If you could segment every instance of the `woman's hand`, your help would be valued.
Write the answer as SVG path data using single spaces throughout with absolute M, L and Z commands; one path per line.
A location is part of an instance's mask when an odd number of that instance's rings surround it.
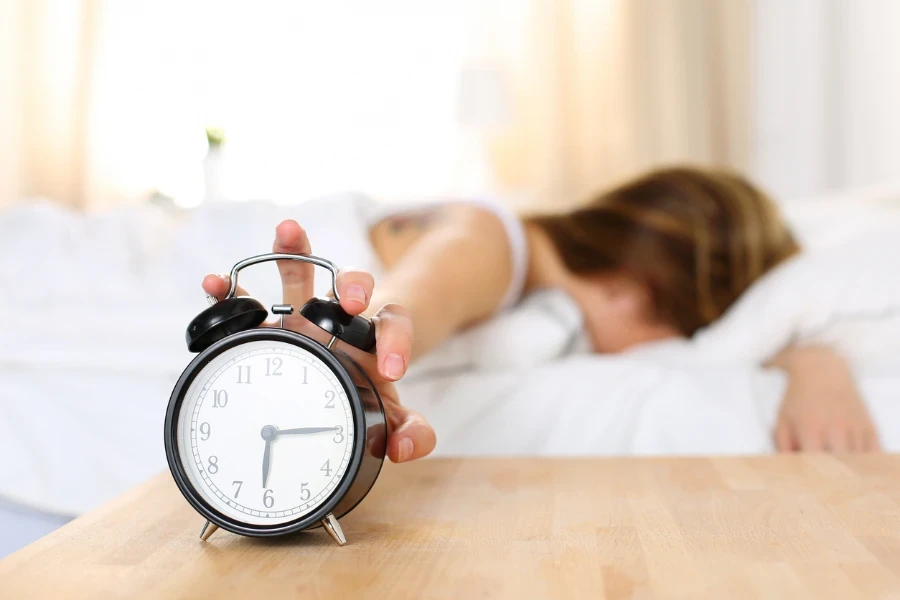
M 377 357 L 340 343 L 341 349 L 351 355 L 366 371 L 378 389 L 384 406 L 389 431 L 387 454 L 393 462 L 402 462 L 426 456 L 434 449 L 436 442 L 435 431 L 421 415 L 402 406 L 394 382 L 404 375 L 410 360 L 413 336 L 412 322 L 404 308 L 397 304 L 385 304 L 373 317 L 376 327 Z M 361 270 L 343 269 L 338 273 L 337 284 L 342 308 L 351 315 L 360 314 L 368 308 L 374 287 L 374 280 L 370 274 Z M 314 265 L 297 261 L 277 261 L 283 285 L 283 302 L 298 309 L 313 295 Z M 307 234 L 295 221 L 286 220 L 277 227 L 273 249 L 275 253 L 310 254 L 311 250 Z M 207 294 L 222 300 L 231 285 L 227 276 L 207 275 L 201 284 Z M 285 319 L 285 327 L 317 339 L 322 337 L 323 332 L 296 313 Z M 237 295 L 248 295 L 246 291 L 238 288 Z
M 789 348 L 777 357 L 771 364 L 783 368 L 788 373 L 788 384 L 778 417 L 774 433 L 776 449 L 780 452 L 804 451 L 867 452 L 880 450 L 876 430 L 846 362 L 831 349 L 822 347 Z

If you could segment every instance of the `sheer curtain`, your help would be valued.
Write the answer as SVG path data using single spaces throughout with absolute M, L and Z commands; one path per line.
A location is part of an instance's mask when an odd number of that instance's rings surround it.
M 752 5 L 749 1 L 685 0 L 646 0 L 598 1 L 563 0 L 556 2 L 530 2 L 530 15 L 521 21 L 516 37 L 506 36 L 489 44 L 513 75 L 517 113 L 513 126 L 495 141 L 493 151 L 500 176 L 509 186 L 530 191 L 535 202 L 546 207 L 576 203 L 601 187 L 655 164 L 682 161 L 719 162 L 746 169 L 752 143 L 749 119 L 751 88 Z
M 46 196 L 82 209 L 139 199 L 155 188 L 178 198 L 196 199 L 203 195 L 202 161 L 206 150 L 204 127 L 218 126 L 226 130 L 226 188 L 232 197 L 301 197 L 347 187 L 405 196 L 478 190 L 512 192 L 529 205 L 559 206 L 576 202 L 602 185 L 658 162 L 692 160 L 719 161 L 745 167 L 750 141 L 748 112 L 751 26 L 749 1 L 685 0 L 508 0 L 438 3 L 397 0 L 382 3 L 264 2 L 116 2 L 100 0 L 0 0 L 0 126 L 0 204 L 27 196 Z
M 96 37 L 99 12 L 96 2 L 68 2 L 64 0 L 5 0 L 0 3 L 0 205 L 9 203 L 21 196 L 47 196 L 72 205 L 82 204 L 87 187 L 88 121 L 91 93 L 93 46 Z
M 810 196 L 834 189 L 900 186 L 900 56 L 900 4 L 894 0 L 786 2 L 779 0 L 757 0 L 759 42 L 756 47 L 757 79 L 754 120 L 757 124 L 754 174 L 780 197 Z

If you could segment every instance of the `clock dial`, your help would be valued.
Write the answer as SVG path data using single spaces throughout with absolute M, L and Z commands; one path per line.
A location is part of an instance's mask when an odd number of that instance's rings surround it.
M 178 453 L 187 478 L 206 503 L 219 512 L 239 522 L 256 525 L 277 525 L 296 520 L 313 511 L 328 499 L 346 474 L 354 446 L 354 426 L 352 410 L 345 390 L 335 375 L 319 358 L 298 346 L 275 340 L 263 340 L 237 345 L 219 354 L 197 374 L 185 393 L 178 419 Z

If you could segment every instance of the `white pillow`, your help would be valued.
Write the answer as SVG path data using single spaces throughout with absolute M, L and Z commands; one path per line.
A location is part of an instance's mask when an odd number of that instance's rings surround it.
M 582 315 L 576 303 L 562 291 L 550 289 L 529 294 L 517 305 L 478 325 L 456 334 L 430 353 L 413 363 L 406 379 L 475 371 L 519 370 L 539 365 L 584 349 Z
M 721 319 L 697 333 L 691 341 L 692 355 L 717 362 L 750 361 L 761 363 L 771 358 L 787 345 L 793 343 L 824 343 L 834 347 L 852 361 L 876 361 L 900 356 L 900 219 L 887 217 L 879 227 L 831 246 L 804 252 L 775 269 L 752 285 Z

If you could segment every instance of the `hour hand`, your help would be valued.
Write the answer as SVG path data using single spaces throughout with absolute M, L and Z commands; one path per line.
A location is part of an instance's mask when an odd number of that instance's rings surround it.
M 275 435 L 302 434 L 309 434 L 325 432 L 337 431 L 339 427 L 335 426 L 330 427 L 307 427 L 288 429 L 279 429 Z
M 270 468 L 270 462 L 271 440 L 266 440 L 262 468 L 262 476 L 263 480 L 262 487 L 266 489 L 266 486 Z

